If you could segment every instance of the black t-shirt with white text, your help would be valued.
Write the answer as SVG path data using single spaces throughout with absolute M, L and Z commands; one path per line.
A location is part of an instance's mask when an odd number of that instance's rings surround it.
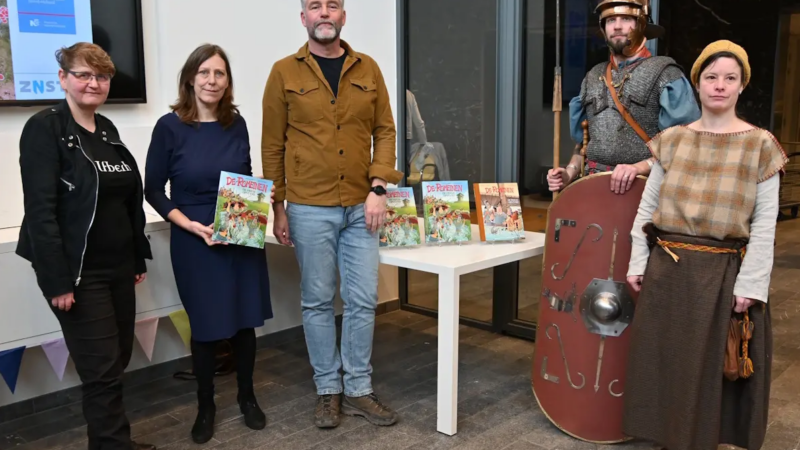
M 133 219 L 131 215 L 136 196 L 137 183 L 135 171 L 123 161 L 115 145 L 109 144 L 100 130 L 91 133 L 81 127 L 81 144 L 93 158 L 99 177 L 98 197 L 94 219 L 87 240 L 87 244 L 83 265 L 83 269 L 113 268 L 134 263 L 135 250 L 133 239 Z

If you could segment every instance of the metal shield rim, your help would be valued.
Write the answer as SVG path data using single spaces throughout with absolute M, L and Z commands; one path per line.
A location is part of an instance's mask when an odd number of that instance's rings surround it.
M 551 417 L 543 407 L 539 399 L 535 388 L 533 370 L 531 373 L 531 389 L 540 411 L 544 414 L 548 421 L 565 434 L 577 440 L 597 444 L 617 444 L 630 441 L 634 439 L 633 437 L 626 437 L 620 440 L 600 441 L 594 441 L 582 438 L 570 432 L 565 429 Z M 582 177 L 568 185 L 561 192 L 561 194 L 578 184 L 587 180 L 602 177 L 610 177 L 613 173 L 609 171 L 607 172 L 601 172 Z M 550 226 L 550 214 L 551 208 L 563 197 L 560 194 L 555 200 L 551 202 L 547 209 L 548 213 L 545 230 L 545 239 L 549 236 Z M 546 252 L 547 246 L 545 245 L 543 250 L 542 259 L 542 270 L 545 270 Z M 647 177 L 637 174 L 636 178 L 646 181 Z M 536 357 L 532 358 L 532 366 L 536 361 Z M 537 322 L 537 329 L 539 325 Z

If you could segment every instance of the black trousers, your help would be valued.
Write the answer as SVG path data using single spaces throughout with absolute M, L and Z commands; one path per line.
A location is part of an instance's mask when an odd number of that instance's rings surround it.
M 124 410 L 122 377 L 131 357 L 133 347 L 135 316 L 135 281 L 134 266 L 132 262 L 121 268 L 84 270 L 79 287 L 75 288 L 74 296 L 75 302 L 69 311 L 63 311 L 50 305 L 61 325 L 65 341 L 82 383 L 82 409 L 87 424 L 88 450 L 131 450 L 130 425 Z

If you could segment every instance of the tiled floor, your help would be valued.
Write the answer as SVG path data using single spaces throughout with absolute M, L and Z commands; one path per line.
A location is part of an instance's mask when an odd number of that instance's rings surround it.
M 265 430 L 256 432 L 246 428 L 235 404 L 236 386 L 232 375 L 218 380 L 218 423 L 215 438 L 201 448 L 228 449 L 489 449 L 493 450 L 550 449 L 651 449 L 647 443 L 630 443 L 614 446 L 598 446 L 569 438 L 550 424 L 537 407 L 530 388 L 530 366 L 534 343 L 462 327 L 460 345 L 459 406 L 459 428 L 457 436 L 449 437 L 435 432 L 436 380 L 436 323 L 433 319 L 402 311 L 379 316 L 376 329 L 373 365 L 377 394 L 401 413 L 401 422 L 389 428 L 375 427 L 360 419 L 346 417 L 339 428 L 326 431 L 315 429 L 311 417 L 315 400 L 312 377 L 304 342 L 300 340 L 258 352 L 256 379 L 259 401 L 266 411 L 269 423 Z M 765 450 L 794 450 L 800 447 L 800 220 L 780 222 L 771 300 L 775 343 L 770 422 Z M 188 438 L 195 411 L 194 382 L 166 378 L 146 385 L 128 387 L 126 401 L 136 439 L 158 445 L 162 449 L 199 448 Z M 0 424 L 0 450 L 59 449 L 86 449 L 85 430 L 79 404 Z

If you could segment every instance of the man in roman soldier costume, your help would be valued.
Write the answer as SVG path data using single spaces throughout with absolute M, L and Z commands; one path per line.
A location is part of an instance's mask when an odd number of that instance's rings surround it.
M 558 168 L 560 92 L 560 67 L 556 67 L 555 98 L 554 168 L 548 175 L 549 190 L 558 192 L 548 211 L 536 344 L 532 367 L 532 387 L 537 402 L 550 421 L 567 434 L 586 441 L 605 444 L 624 441 L 630 438 L 623 432 L 623 415 L 626 396 L 626 371 L 631 340 L 630 325 L 638 313 L 635 301 L 638 293 L 627 286 L 626 278 L 632 247 L 631 232 L 645 186 L 645 178 L 656 164 L 646 143 L 664 129 L 693 122 L 700 116 L 693 88 L 673 59 L 651 55 L 645 46 L 647 39 L 657 38 L 664 31 L 650 21 L 649 0 L 602 0 L 597 8 L 600 25 L 611 53 L 609 60 L 594 67 L 584 79 L 580 93 L 570 104 L 570 124 L 573 138 L 584 143 L 565 168 Z M 588 144 L 583 135 L 588 122 Z
M 653 56 L 645 46 L 647 40 L 661 37 L 663 28 L 652 23 L 650 16 L 650 0 L 601 0 L 596 9 L 601 29 L 611 53 L 609 61 L 601 63 L 592 68 L 584 79 L 579 96 L 572 99 L 569 106 L 571 136 L 579 145 L 569 164 L 564 168 L 556 167 L 548 172 L 548 183 L 551 191 L 560 191 L 579 176 L 612 170 L 611 189 L 618 193 L 628 192 L 636 175 L 648 176 L 653 162 L 645 143 L 659 132 L 674 125 L 691 123 L 700 116 L 691 85 L 674 59 L 663 56 Z M 583 135 L 582 124 L 587 120 L 589 138 L 584 161 L 580 151 Z M 585 161 L 585 170 L 580 168 Z

